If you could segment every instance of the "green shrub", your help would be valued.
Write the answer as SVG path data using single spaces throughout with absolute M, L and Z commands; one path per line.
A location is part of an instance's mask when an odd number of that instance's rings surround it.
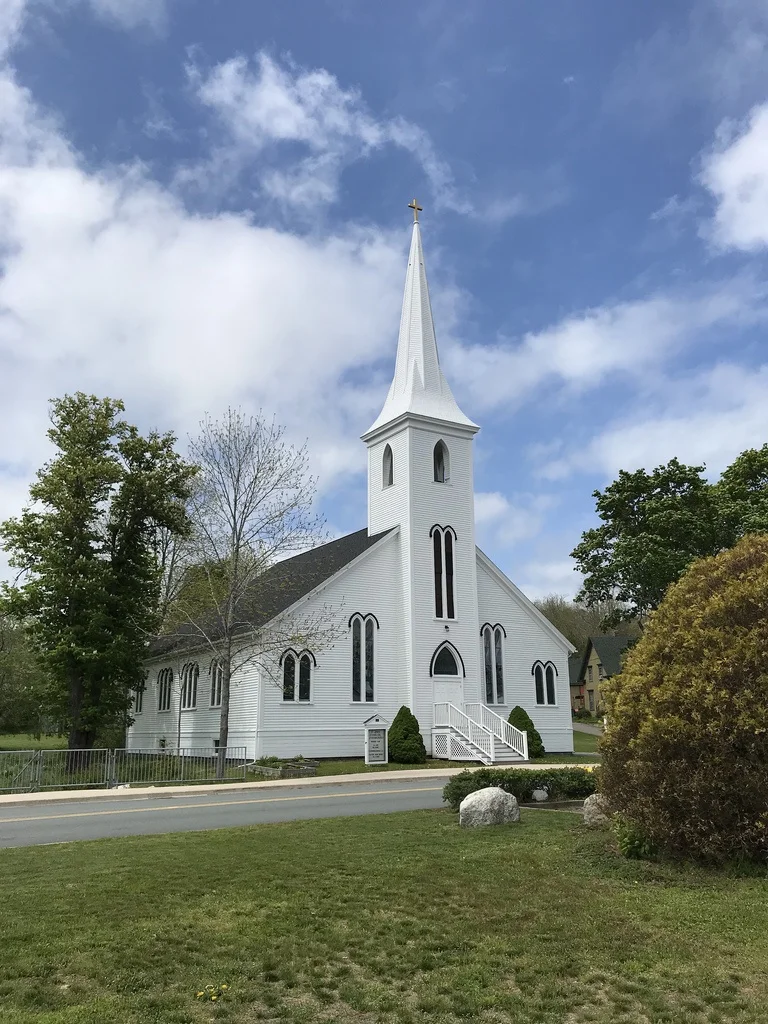
M 462 801 L 468 794 L 490 786 L 496 786 L 513 795 L 521 802 L 530 802 L 535 789 L 546 789 L 551 799 L 582 799 L 594 793 L 597 787 L 597 777 L 595 772 L 586 768 L 548 769 L 535 770 L 509 768 L 485 767 L 474 771 L 464 771 L 451 778 L 443 789 L 443 798 L 450 806 L 452 810 L 457 811 Z
M 621 673 L 603 684 L 609 725 L 602 741 L 601 790 L 612 805 L 650 845 L 672 855 L 718 861 L 733 859 L 765 860 L 768 855 L 768 565 L 768 534 L 746 536 L 732 549 L 698 561 L 669 590 L 627 658 Z
M 635 823 L 621 814 L 617 814 L 612 817 L 611 826 L 620 852 L 628 859 L 648 859 L 657 853 L 653 843 L 640 831 Z
M 528 752 L 530 758 L 542 756 L 546 753 L 541 737 L 529 715 L 522 707 L 516 706 L 510 713 L 508 720 L 510 724 L 523 731 L 527 732 L 528 740 Z
M 573 714 L 573 718 L 578 721 L 587 721 L 591 722 L 595 716 L 591 713 L 587 708 L 583 707 L 576 710 Z
M 411 764 L 426 763 L 427 758 L 424 743 L 419 728 L 419 723 L 408 707 L 402 706 L 390 727 L 388 736 L 389 760 L 396 763 L 405 764 Z

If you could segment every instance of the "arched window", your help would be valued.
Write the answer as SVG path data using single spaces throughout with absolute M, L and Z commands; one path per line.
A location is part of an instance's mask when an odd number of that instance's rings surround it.
M 435 524 L 430 531 L 432 542 L 434 575 L 435 617 L 440 618 L 455 619 L 455 596 L 454 555 L 456 535 L 451 527 L 441 527 Z
M 199 676 L 199 665 L 196 663 L 188 663 L 183 666 L 181 673 L 181 710 L 191 710 L 196 708 L 197 698 L 197 692 Z
M 392 486 L 394 481 L 393 476 L 393 455 L 391 447 L 388 443 L 384 448 L 382 470 L 382 487 Z
M 447 483 L 450 478 L 450 465 L 448 448 L 442 440 L 439 440 L 434 447 L 433 456 L 434 482 Z
M 538 661 L 533 664 L 532 673 L 534 680 L 536 705 L 556 705 L 556 686 L 555 679 L 557 675 L 557 669 L 553 662 L 549 661 L 545 663 Z
M 303 651 L 298 653 L 292 649 L 288 649 L 281 657 L 280 662 L 282 669 L 282 701 L 302 702 L 307 703 L 311 701 L 311 693 L 312 671 L 316 664 L 314 656 L 310 651 Z
M 437 648 L 433 655 L 430 667 L 430 676 L 465 676 L 465 667 L 460 654 L 452 644 L 446 641 Z
M 503 639 L 505 635 L 504 627 L 499 624 L 493 625 L 486 623 L 481 630 L 483 646 L 483 656 L 485 680 L 486 704 L 504 704 Z
M 146 688 L 146 675 L 137 686 L 135 690 L 134 713 L 140 715 L 143 711 L 143 699 Z
M 157 682 L 158 694 L 158 712 L 164 712 L 170 711 L 171 707 L 172 691 L 173 680 L 174 676 L 172 668 L 168 667 L 163 669 L 158 672 Z
M 213 659 L 210 664 L 209 669 L 209 673 L 211 681 L 210 700 L 210 706 L 213 708 L 220 707 L 222 702 L 223 674 L 223 667 L 217 659 Z
M 350 617 L 349 623 L 352 634 L 352 702 L 373 702 L 375 698 L 374 693 L 374 645 L 375 629 L 379 628 L 378 619 L 372 614 L 365 615 L 356 613 Z

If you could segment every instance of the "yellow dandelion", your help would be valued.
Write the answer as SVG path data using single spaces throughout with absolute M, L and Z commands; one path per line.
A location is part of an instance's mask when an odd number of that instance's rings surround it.
M 228 984 L 222 984 L 220 988 L 224 991 L 228 990 L 229 987 Z
M 205 993 L 202 991 L 198 991 L 196 994 L 196 998 L 201 998 L 203 997 Z

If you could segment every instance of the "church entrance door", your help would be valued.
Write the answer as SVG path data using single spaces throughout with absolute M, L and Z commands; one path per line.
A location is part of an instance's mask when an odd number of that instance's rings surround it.
M 450 703 L 459 708 L 463 707 L 463 679 L 456 676 L 439 677 L 435 676 L 433 680 L 434 703 Z

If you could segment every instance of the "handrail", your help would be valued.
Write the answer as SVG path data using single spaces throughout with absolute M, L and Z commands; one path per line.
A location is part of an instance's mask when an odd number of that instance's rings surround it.
M 528 749 L 527 732 L 512 725 L 486 705 L 481 702 L 473 702 L 465 705 L 469 714 L 477 717 L 484 727 L 488 729 L 492 734 L 521 756 L 524 760 L 528 760 Z
M 494 734 L 482 724 L 474 720 L 453 704 L 449 703 L 434 704 L 435 718 L 434 722 L 435 726 L 447 726 L 453 729 L 461 736 L 479 750 L 491 763 L 495 759 Z

